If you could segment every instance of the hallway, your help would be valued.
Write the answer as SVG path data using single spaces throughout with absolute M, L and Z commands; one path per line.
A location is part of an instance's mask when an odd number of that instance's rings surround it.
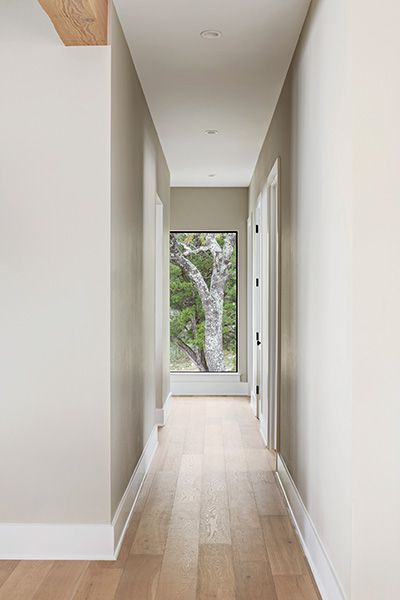
M 273 475 L 274 457 L 265 450 L 258 429 L 258 421 L 253 417 L 247 398 L 222 397 L 218 398 L 175 398 L 167 425 L 159 430 L 159 446 L 137 502 L 118 560 L 114 562 L 58 561 L 0 561 L 0 600 L 151 600 L 232 600 L 318 600 L 318 596 L 306 562 L 288 516 L 284 501 Z

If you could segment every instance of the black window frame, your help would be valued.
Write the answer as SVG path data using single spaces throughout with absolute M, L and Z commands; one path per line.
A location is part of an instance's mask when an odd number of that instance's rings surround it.
M 236 288 L 235 303 L 236 309 L 235 328 L 236 332 L 235 347 L 235 371 L 208 371 L 204 372 L 199 370 L 186 370 L 182 371 L 170 370 L 170 374 L 176 375 L 183 374 L 200 374 L 204 376 L 209 375 L 217 375 L 221 374 L 230 375 L 234 375 L 239 373 L 239 284 L 240 286 L 239 277 L 239 230 L 223 229 L 206 229 L 208 230 L 200 229 L 195 230 L 181 229 L 173 229 L 175 230 L 170 230 L 169 235 L 183 233 L 193 234 L 210 233 L 231 233 L 235 234 L 235 251 Z M 171 338 L 168 342 L 171 343 Z

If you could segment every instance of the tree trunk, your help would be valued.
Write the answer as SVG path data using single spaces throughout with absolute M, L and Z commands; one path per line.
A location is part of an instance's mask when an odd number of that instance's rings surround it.
M 226 370 L 223 349 L 222 323 L 223 315 L 223 289 L 221 298 L 219 294 L 214 294 L 210 300 L 209 305 L 205 310 L 205 354 L 208 370 L 214 372 L 221 372 Z
M 234 234 L 226 234 L 223 248 L 218 244 L 215 234 L 207 234 L 206 236 L 211 253 L 212 253 L 214 262 L 210 288 L 210 294 L 205 311 L 205 353 L 208 367 L 210 371 L 222 372 L 226 370 L 225 359 L 223 351 L 223 335 L 222 331 L 223 319 L 223 310 L 225 286 L 229 276 L 229 267 L 233 250 Z

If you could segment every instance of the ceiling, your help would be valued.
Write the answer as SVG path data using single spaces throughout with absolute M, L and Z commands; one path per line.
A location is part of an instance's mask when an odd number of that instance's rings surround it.
M 171 173 L 171 186 L 247 186 L 273 114 L 310 2 L 304 0 L 114 0 Z M 203 39 L 199 33 L 209 29 L 221 31 L 222 37 L 215 39 Z M 217 135 L 205 135 L 207 129 L 218 129 Z

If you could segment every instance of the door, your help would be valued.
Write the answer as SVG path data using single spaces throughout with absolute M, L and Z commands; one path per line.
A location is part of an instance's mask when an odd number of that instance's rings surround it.
M 248 276 L 247 293 L 248 326 L 247 330 L 248 334 L 248 339 L 247 348 L 249 369 L 248 370 L 248 376 L 250 397 L 251 407 L 254 413 L 258 418 L 257 395 L 256 391 L 257 379 L 255 354 L 254 333 L 255 329 L 254 324 L 255 315 L 254 313 L 255 273 L 255 266 L 254 261 L 255 257 L 254 246 L 255 238 L 254 225 L 254 215 L 252 212 L 247 221 L 247 272 Z
M 280 364 L 279 357 L 279 244 L 279 163 L 277 159 L 270 173 L 258 199 L 254 215 L 254 249 L 253 320 L 250 326 L 253 332 L 254 340 L 252 359 L 257 402 L 257 415 L 260 420 L 260 430 L 266 444 L 271 449 L 277 449 L 278 439 L 278 419 L 279 373 Z
M 253 287 L 254 297 L 253 349 L 255 390 L 256 400 L 256 415 L 259 419 L 263 418 L 264 411 L 263 394 L 264 381 L 263 372 L 262 331 L 262 243 L 261 234 L 262 212 L 262 194 L 259 195 L 254 217 L 254 246 L 255 252 L 254 259 L 254 279 L 252 283 Z

